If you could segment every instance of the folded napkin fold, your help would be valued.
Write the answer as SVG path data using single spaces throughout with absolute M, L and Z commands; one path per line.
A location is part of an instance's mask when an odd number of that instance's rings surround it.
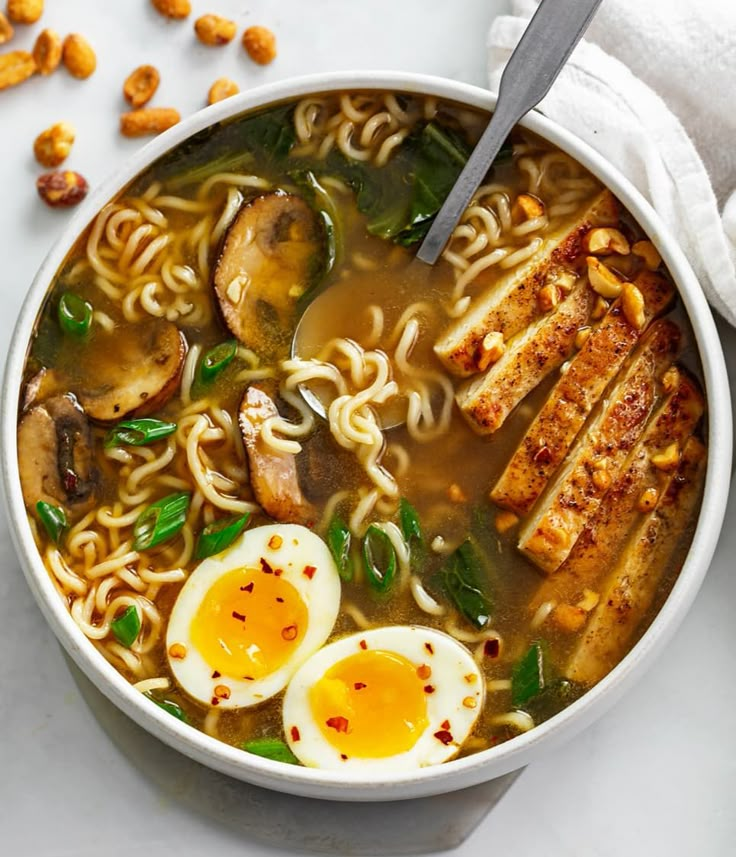
M 604 0 L 584 39 L 578 46 L 538 109 L 591 145 L 635 184 L 679 240 L 713 308 L 736 326 L 736 4 L 730 0 Z M 532 0 L 512 0 L 512 16 L 498 16 L 488 34 L 490 88 L 497 90 L 502 70 L 538 4 Z

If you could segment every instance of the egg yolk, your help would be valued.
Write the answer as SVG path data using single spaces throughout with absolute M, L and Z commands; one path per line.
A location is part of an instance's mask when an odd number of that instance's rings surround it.
M 307 608 L 295 587 L 273 572 L 265 574 L 261 569 L 239 568 L 228 572 L 219 578 L 206 593 L 191 623 L 190 629 L 191 641 L 207 663 L 221 675 L 240 680 L 256 680 L 277 670 L 291 657 L 306 633 L 308 617 Z
M 411 750 L 428 724 L 426 695 L 414 664 L 397 653 L 379 650 L 366 650 L 350 656 L 333 665 L 310 689 L 309 698 L 312 715 L 328 742 L 338 751 L 348 757 L 383 758 Z

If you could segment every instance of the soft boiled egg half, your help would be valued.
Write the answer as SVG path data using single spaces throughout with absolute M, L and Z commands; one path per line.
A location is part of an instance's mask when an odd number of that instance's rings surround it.
M 246 532 L 224 552 L 205 559 L 192 573 L 178 595 L 169 620 L 166 638 L 167 658 L 176 681 L 189 696 L 208 705 L 235 708 L 255 705 L 280 692 L 300 665 L 324 644 L 331 632 L 339 610 L 341 589 L 338 571 L 327 546 L 318 536 L 302 526 L 278 524 L 258 527 Z
M 283 729 L 292 751 L 305 766 L 323 768 L 403 770 L 441 763 L 456 755 L 473 728 L 484 701 L 484 684 L 478 667 L 467 649 L 447 634 L 419 626 L 395 626 L 374 629 L 342 638 L 322 648 L 298 669 L 287 688 L 283 705 Z

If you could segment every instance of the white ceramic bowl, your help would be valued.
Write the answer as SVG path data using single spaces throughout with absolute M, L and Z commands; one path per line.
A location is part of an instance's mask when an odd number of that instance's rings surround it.
M 638 644 L 607 677 L 564 711 L 530 731 L 487 751 L 444 764 L 408 773 L 368 776 L 316 770 L 278 763 L 242 752 L 182 723 L 143 698 L 91 644 L 76 625 L 57 592 L 35 546 L 26 515 L 19 480 L 16 440 L 17 413 L 23 366 L 35 322 L 51 282 L 72 244 L 101 207 L 156 158 L 203 128 L 251 109 L 314 92 L 363 89 L 397 90 L 432 95 L 461 102 L 477 108 L 492 109 L 496 99 L 482 89 L 444 79 L 403 73 L 347 72 L 289 80 L 255 89 L 196 113 L 142 148 L 86 199 L 44 261 L 28 293 L 13 335 L 5 373 L 0 434 L 3 479 L 13 538 L 31 590 L 58 639 L 91 681 L 116 705 L 142 727 L 195 760 L 237 778 L 287 793 L 341 800 L 383 800 L 415 798 L 468 787 L 526 765 L 539 754 L 577 734 L 614 703 L 644 673 L 679 625 L 700 587 L 714 551 L 724 515 L 730 479 L 732 434 L 730 399 L 725 365 L 713 319 L 698 283 L 684 255 L 647 202 L 628 181 L 591 148 L 538 113 L 530 114 L 521 124 L 576 158 L 614 192 L 654 242 L 676 283 L 693 328 L 703 368 L 708 405 L 708 436 L 709 458 L 702 510 L 688 557 L 666 603 Z

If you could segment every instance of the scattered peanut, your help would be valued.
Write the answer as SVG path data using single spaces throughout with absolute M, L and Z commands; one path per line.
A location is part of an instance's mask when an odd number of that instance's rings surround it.
M 14 29 L 6 16 L 3 12 L 0 12 L 0 44 L 3 44 L 11 40 L 14 34 Z
M 663 391 L 667 394 L 674 392 L 678 385 L 680 380 L 680 374 L 678 368 L 673 365 L 664 374 L 661 380 Z
M 120 129 L 122 134 L 127 137 L 136 137 L 150 135 L 155 135 L 164 131 L 176 124 L 180 121 L 180 114 L 175 108 L 144 108 L 121 114 L 120 120 Z
M 535 196 L 528 194 L 520 194 L 513 203 L 511 211 L 512 221 L 517 224 L 539 217 L 543 216 L 545 212 L 544 204 Z
M 566 270 L 558 270 L 546 278 L 546 283 L 556 285 L 563 294 L 569 294 L 572 290 L 578 278 L 574 272 Z
M 555 623 L 561 630 L 572 633 L 577 631 L 582 627 L 586 620 L 587 616 L 586 611 L 580 607 L 564 603 L 556 606 L 552 612 L 552 618 Z
M 502 534 L 505 533 L 515 526 L 520 520 L 516 514 L 510 511 L 500 511 L 495 517 L 495 526 L 497 531 Z
M 591 318 L 596 321 L 601 319 L 607 312 L 609 308 L 608 302 L 602 297 L 598 296 L 595 301 L 591 314 Z
M 587 256 L 586 261 L 590 283 L 593 290 L 606 299 L 612 299 L 619 296 L 623 286 L 623 282 L 617 277 L 615 273 L 596 258 L 592 256 Z
M 663 452 L 656 454 L 651 457 L 651 463 L 658 469 L 665 471 L 669 471 L 673 470 L 679 465 L 680 457 L 679 445 L 676 442 L 669 445 Z
M 456 483 L 452 483 L 447 490 L 447 495 L 450 501 L 456 503 L 463 503 L 467 501 L 467 497 L 460 485 Z
M 659 496 L 657 489 L 653 487 L 650 487 L 643 491 L 638 500 L 637 507 L 640 512 L 644 513 L 652 511 L 656 506 Z
M 189 16 L 191 12 L 191 5 L 190 0 L 151 0 L 153 6 L 162 16 L 174 19 L 183 19 Z
M 660 265 L 662 260 L 660 255 L 652 243 L 646 240 L 642 240 L 635 243 L 632 247 L 632 253 L 644 260 L 645 265 L 648 270 L 655 271 Z
M 79 34 L 74 33 L 67 36 L 64 40 L 62 50 L 62 61 L 69 72 L 76 78 L 85 79 L 92 75 L 96 69 L 97 62 L 95 52 L 87 40 Z
M 637 330 L 642 330 L 646 324 L 645 305 L 644 297 L 639 289 L 633 283 L 624 283 L 621 298 L 623 311 L 626 318 L 632 326 Z
M 540 289 L 537 295 L 537 303 L 541 312 L 545 313 L 555 308 L 559 303 L 562 297 L 562 292 L 558 285 L 554 284 L 547 284 Z
M 43 12 L 44 6 L 44 0 L 7 0 L 7 10 L 8 16 L 12 21 L 22 24 L 32 24 L 39 20 Z
M 585 344 L 590 336 L 591 332 L 591 327 L 581 327 L 577 332 L 574 342 L 576 349 L 580 350 Z
M 267 28 L 260 26 L 252 26 L 245 30 L 242 39 L 242 43 L 244 48 L 250 57 L 257 63 L 263 65 L 270 63 L 276 56 L 276 41 L 274 33 Z
M 195 32 L 199 40 L 204 44 L 210 46 L 219 46 L 229 43 L 235 37 L 237 30 L 235 22 L 221 16 L 212 14 L 207 14 L 197 19 L 194 25 Z
M 591 477 L 594 486 L 600 491 L 606 491 L 610 487 L 612 479 L 608 471 L 604 469 L 594 471 Z
M 578 607 L 588 613 L 596 607 L 600 600 L 600 594 L 588 588 L 584 588 L 582 597 L 575 606 Z
M 484 371 L 491 363 L 495 363 L 503 354 L 505 350 L 505 345 L 502 333 L 494 331 L 486 334 L 481 343 L 477 363 L 478 367 L 480 371 Z
M 16 50 L 0 55 L 0 91 L 19 84 L 26 80 L 36 72 L 36 65 L 32 55 L 26 51 Z
M 84 199 L 88 191 L 88 184 L 82 175 L 72 170 L 45 173 L 38 177 L 36 184 L 38 193 L 43 201 L 51 207 L 69 207 L 77 204 Z
M 42 31 L 38 36 L 33 48 L 33 56 L 39 71 L 42 75 L 47 76 L 57 69 L 62 59 L 62 43 L 61 38 L 57 32 L 47 28 Z
M 607 227 L 597 227 L 588 231 L 583 240 L 583 246 L 587 253 L 598 255 L 605 255 L 611 253 L 617 253 L 623 255 L 628 255 L 631 249 L 629 242 L 620 230 Z
M 154 95 L 160 83 L 160 74 L 153 65 L 140 65 L 126 79 L 123 86 L 123 96 L 133 108 L 143 107 Z
M 75 129 L 69 124 L 62 121 L 51 126 L 39 134 L 34 143 L 34 154 L 37 161 L 44 167 L 51 168 L 59 166 L 68 156 L 75 139 Z
M 213 104 L 239 93 L 239 88 L 235 82 L 228 78 L 223 77 L 216 80 L 209 89 L 208 96 L 208 104 Z

